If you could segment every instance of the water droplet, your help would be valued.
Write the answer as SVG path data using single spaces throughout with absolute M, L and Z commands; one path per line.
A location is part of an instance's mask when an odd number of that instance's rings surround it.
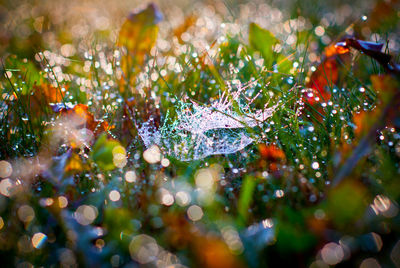
M 311 165 L 314 170 L 318 169 L 319 167 L 319 163 L 317 162 L 313 162 L 312 165 Z

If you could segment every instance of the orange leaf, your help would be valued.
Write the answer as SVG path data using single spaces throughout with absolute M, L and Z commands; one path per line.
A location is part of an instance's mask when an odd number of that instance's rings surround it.
M 399 85 L 398 83 L 392 76 L 388 75 L 373 75 L 370 77 L 372 84 L 373 88 L 378 92 L 379 98 L 383 103 L 383 104 L 387 104 L 388 102 L 392 100 L 393 96 L 397 93 L 398 93 Z
M 33 89 L 34 95 L 35 100 L 39 102 L 41 104 L 43 100 L 46 104 L 55 103 L 61 103 L 65 95 L 65 90 L 64 92 L 60 89 L 55 87 L 50 84 L 44 83 L 43 83 L 39 85 L 33 85 Z
M 35 83 L 32 88 L 32 95 L 29 99 L 30 107 L 31 112 L 38 118 L 43 115 L 43 110 L 50 106 L 54 103 L 61 103 L 65 95 L 65 91 L 63 92 L 58 88 L 55 87 L 50 84 L 46 83 L 42 83 L 38 85 Z
M 182 39 L 182 34 L 186 32 L 189 28 L 195 24 L 197 20 L 197 18 L 195 15 L 191 15 L 187 17 L 186 18 L 183 24 L 178 27 L 174 29 L 173 34 L 177 37 L 179 42 L 182 44 L 185 42 Z
M 348 53 L 350 51 L 349 48 L 341 46 L 339 46 L 336 44 L 332 44 L 325 48 L 324 53 L 325 51 L 325 56 L 329 58 L 330 57 L 342 54 Z
M 99 120 L 95 119 L 92 113 L 88 111 L 87 105 L 82 104 L 78 104 L 71 108 L 63 107 L 58 111 L 64 116 L 66 116 L 73 120 L 78 127 L 79 128 L 86 128 L 92 131 L 94 135 L 98 135 L 103 132 L 112 129 L 113 127 L 109 125 L 107 121 Z
M 376 109 L 372 112 L 379 113 L 385 113 L 385 118 L 384 118 L 386 126 L 398 126 L 398 123 L 395 122 L 397 117 L 399 117 L 400 113 L 400 86 L 398 81 L 393 76 L 389 75 L 372 75 L 371 78 L 372 84 L 374 88 L 378 93 L 378 96 L 380 101 L 379 105 L 379 109 Z
M 355 130 L 355 136 L 358 137 L 362 136 L 363 133 L 370 127 L 372 120 L 371 120 L 368 118 L 372 115 L 371 114 L 365 111 L 361 111 L 360 113 L 355 113 L 353 117 L 353 120 L 356 127 Z M 372 118 L 375 118 L 377 116 L 372 116 Z
M 275 145 L 271 144 L 272 145 L 259 144 L 259 150 L 262 157 L 268 160 L 272 161 L 276 161 L 285 159 L 285 153 L 279 148 Z
M 204 234 L 186 219 L 182 214 L 169 212 L 163 215 L 163 220 L 166 224 L 166 234 L 169 240 L 175 247 L 193 250 L 193 252 L 196 256 L 198 267 L 243 267 L 243 265 L 239 259 L 233 254 L 225 243 L 219 237 Z

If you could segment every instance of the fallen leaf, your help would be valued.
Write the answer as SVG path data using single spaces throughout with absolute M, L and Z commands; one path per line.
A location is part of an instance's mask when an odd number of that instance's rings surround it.
M 50 84 L 43 82 L 42 83 L 33 85 L 32 90 L 31 97 L 29 98 L 30 106 L 30 110 L 34 113 L 36 117 L 41 117 L 44 113 L 44 109 L 51 107 L 55 103 L 62 103 L 66 91 L 61 91 L 61 89 L 53 86 Z
M 76 128 L 86 128 L 93 132 L 93 134 L 97 136 L 101 133 L 111 129 L 114 127 L 109 126 L 108 122 L 101 120 L 97 120 L 92 113 L 88 111 L 88 106 L 83 104 L 79 104 L 72 106 L 64 106 L 61 104 L 57 104 L 53 109 L 57 111 L 63 116 L 69 117 L 69 119 L 74 121 Z
M 306 85 L 308 89 L 303 96 L 304 101 L 310 105 L 314 105 L 317 103 L 328 101 L 331 97 L 330 89 L 335 86 L 339 79 L 341 70 L 343 64 L 349 63 L 349 55 L 350 49 L 345 46 L 341 46 L 339 41 L 339 43 L 334 43 L 330 45 L 325 48 L 322 61 L 314 72 L 312 72 L 309 78 L 309 82 Z M 319 112 L 324 112 L 319 109 Z

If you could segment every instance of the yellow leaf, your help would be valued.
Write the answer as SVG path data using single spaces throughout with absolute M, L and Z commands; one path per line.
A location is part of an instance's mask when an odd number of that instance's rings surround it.
M 144 62 L 145 58 L 150 52 L 156 41 L 158 29 L 157 23 L 162 20 L 162 15 L 155 4 L 149 4 L 146 9 L 136 12 L 130 14 L 123 24 L 120 30 L 118 40 L 116 45 L 124 49 L 121 59 L 121 67 L 124 74 L 124 79 L 129 82 L 132 82 L 136 74 L 140 69 Z
M 78 154 L 74 153 L 69 159 L 64 171 L 67 173 L 76 173 L 80 172 L 84 170 L 84 166 Z

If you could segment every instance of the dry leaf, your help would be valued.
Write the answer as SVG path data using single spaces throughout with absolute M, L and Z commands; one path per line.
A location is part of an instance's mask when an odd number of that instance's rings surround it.
M 92 113 L 88 111 L 88 106 L 83 104 L 78 104 L 72 107 L 65 107 L 59 108 L 61 107 L 56 105 L 54 109 L 58 109 L 58 110 L 61 115 L 71 118 L 69 119 L 74 121 L 77 128 L 86 128 L 93 132 L 96 136 L 105 131 L 112 129 L 113 127 L 109 125 L 107 121 L 99 120 L 95 119 Z

